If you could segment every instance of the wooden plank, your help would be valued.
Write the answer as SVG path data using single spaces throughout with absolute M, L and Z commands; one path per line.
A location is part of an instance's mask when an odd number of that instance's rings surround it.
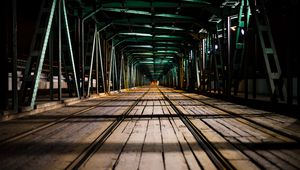
M 190 132 L 186 127 L 181 120 L 177 119 L 174 120 L 176 126 L 180 133 L 181 133 L 191 149 L 193 153 L 193 154 L 199 163 L 198 165 L 201 166 L 202 169 L 212 169 L 212 170 L 216 169 L 215 165 L 213 163 L 202 148 L 200 146 L 197 142 L 196 140 Z M 188 158 L 187 160 L 189 163 L 189 165 L 191 165 L 190 161 Z M 191 168 L 192 167 L 197 166 L 192 164 Z
M 99 149 L 84 165 L 81 169 L 112 169 L 112 168 L 116 161 L 121 151 L 124 146 L 130 135 L 130 134 L 122 132 L 127 125 L 124 121 L 120 125 L 105 142 Z M 136 122 L 135 121 L 131 121 L 129 126 L 127 128 L 132 130 Z
M 158 119 L 151 119 L 148 124 L 148 128 L 146 133 L 146 137 L 144 143 L 142 152 L 141 159 L 139 166 L 139 169 L 144 170 L 144 169 L 149 170 L 163 170 L 164 168 L 164 163 L 162 154 L 163 152 L 161 134 L 160 127 L 160 123 Z
M 277 114 L 255 109 L 245 107 L 245 106 L 238 105 L 220 100 L 208 100 L 204 102 L 206 102 L 215 106 L 221 109 L 223 109 L 227 110 L 236 114 L 238 114 L 244 117 L 251 117 L 251 119 L 259 123 L 269 127 L 277 129 L 294 136 L 300 137 L 300 123 L 296 121 L 298 120 L 297 119 Z M 261 114 L 263 116 L 252 116 L 253 114 L 257 115 Z M 193 98 L 195 98 L 194 95 Z
M 153 109 L 153 115 L 163 115 L 164 114 L 161 106 L 154 106 Z
M 66 167 L 70 162 L 76 158 L 77 154 L 81 152 L 86 147 L 86 143 L 91 143 L 98 135 L 102 133 L 105 128 L 111 123 L 110 121 L 104 122 L 99 123 L 98 121 L 94 121 L 93 123 L 81 121 L 79 118 L 69 122 L 61 123 L 39 132 L 38 132 L 15 143 L 9 144 L 13 146 L 9 152 L 11 156 L 6 156 L 6 158 L 1 158 L 1 168 L 8 169 L 17 169 L 23 167 L 30 169 L 43 169 L 46 167 L 50 169 L 62 169 Z M 1 150 L 2 154 L 6 151 Z M 7 168 L 4 168 L 3 165 L 7 166 Z
M 256 131 L 260 131 L 271 136 L 276 137 L 276 138 L 286 142 L 294 142 L 293 140 L 289 138 L 276 133 L 277 132 L 274 132 L 268 129 L 263 128 L 259 126 L 248 121 L 243 119 L 239 119 L 239 121 L 241 121 L 243 123 L 248 125 L 249 126 L 253 127 L 253 128 L 258 130 Z
M 240 137 L 240 135 L 239 135 L 230 129 L 223 125 L 219 123 L 220 122 L 218 121 L 222 119 L 201 119 L 205 122 L 211 126 L 211 128 L 212 128 L 217 132 L 218 132 L 223 136 L 238 137 Z
M 213 130 L 208 127 L 207 126 L 204 122 L 203 122 L 199 120 L 195 119 L 190 121 L 198 128 L 201 129 L 207 129 L 205 130 L 201 130 L 201 131 L 206 138 L 213 144 L 224 157 L 238 169 L 243 169 L 244 167 L 248 167 L 252 169 L 257 169 L 257 166 L 249 160 L 247 156 L 240 151 L 231 144 L 224 138 L 222 137 L 217 133 Z
M 153 115 L 153 106 L 147 106 L 149 105 L 145 106 L 145 108 L 142 114 L 143 115 Z
M 236 133 L 240 136 L 244 137 L 248 136 L 252 136 L 249 133 L 245 132 L 243 127 L 241 127 L 241 123 L 236 121 L 235 122 L 235 118 L 228 118 L 224 119 L 218 119 L 218 122 L 225 126 L 231 130 Z
M 138 169 L 141 156 L 142 149 L 144 142 L 147 128 L 148 124 L 148 120 L 138 120 L 130 137 L 124 148 L 123 152 L 121 153 L 120 157 L 117 161 L 116 166 L 116 170 L 121 169 L 119 170 L 128 169 Z
M 275 170 L 280 169 L 271 163 L 266 159 L 262 156 L 257 153 L 253 150 L 247 147 L 240 142 L 240 140 L 244 141 L 244 137 L 237 138 L 231 137 L 226 137 L 226 139 L 232 143 L 236 147 L 240 150 L 242 151 L 250 158 L 255 162 L 253 163 L 259 164 L 257 165 L 265 169 L 273 169 Z
M 257 154 L 258 153 L 267 159 L 275 165 L 282 169 L 296 169 L 296 167 L 294 167 L 287 162 L 278 157 L 270 152 L 270 150 L 264 149 L 265 150 L 252 148 L 250 149 L 256 150 Z M 256 139 L 257 138 L 252 137 L 248 137 L 248 142 L 260 144 L 258 143 L 261 143 L 261 141 Z
M 175 134 L 180 145 L 182 149 L 184 156 L 186 162 L 188 166 L 188 169 L 195 170 L 202 169 L 197 161 L 196 156 L 195 158 L 194 153 L 192 149 L 186 139 L 183 135 L 179 130 L 176 125 L 175 121 L 180 121 L 179 118 L 174 118 L 171 120 L 173 128 L 175 132 Z M 214 168 L 213 166 L 212 168 Z
M 270 152 L 275 155 L 279 158 L 282 158 L 280 159 L 284 160 L 295 167 L 296 167 L 300 168 L 300 161 L 292 157 L 281 150 L 275 150 L 277 149 L 272 150 L 271 148 Z
M 187 165 L 179 144 L 177 138 L 171 125 L 169 121 L 169 119 L 161 119 L 161 124 L 162 140 L 164 153 L 165 169 L 169 169 L 172 170 L 176 169 L 180 170 L 184 170 L 188 169 Z
M 171 113 L 169 111 L 167 106 L 162 106 L 163 114 L 166 115 L 170 115 Z

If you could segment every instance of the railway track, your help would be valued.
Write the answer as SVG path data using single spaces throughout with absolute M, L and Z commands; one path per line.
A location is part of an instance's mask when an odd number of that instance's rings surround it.
M 31 150 L 27 147 L 26 151 L 35 154 L 40 153 L 48 153 L 46 149 L 52 148 L 48 144 L 54 141 L 53 146 L 67 147 L 60 152 L 57 148 L 58 153 L 63 153 L 57 160 L 60 162 L 59 167 L 65 169 L 137 169 L 149 166 L 156 166 L 160 169 L 170 169 L 171 165 L 181 158 L 181 163 L 187 167 L 183 169 L 200 169 L 194 167 L 201 167 L 201 169 L 210 169 L 209 166 L 219 169 L 239 169 L 242 167 L 269 169 L 265 167 L 282 169 L 286 164 L 289 165 L 287 169 L 298 167 L 297 158 L 297 153 L 284 146 L 283 151 L 266 149 L 261 152 L 261 147 L 265 145 L 264 141 L 256 141 L 252 143 L 248 138 L 250 136 L 259 140 L 265 137 L 264 134 L 271 136 L 266 132 L 274 130 L 259 126 L 254 133 L 258 132 L 257 135 L 242 136 L 241 140 L 236 136 L 224 135 L 221 126 L 224 126 L 220 122 L 229 122 L 234 121 L 234 125 L 242 128 L 246 128 L 257 125 L 244 119 L 240 122 L 236 122 L 243 118 L 225 112 L 215 118 L 213 112 L 219 112 L 213 109 L 212 114 L 197 115 L 197 108 L 194 113 L 190 112 L 189 107 L 185 108 L 185 103 L 182 104 L 180 100 L 186 100 L 188 106 L 189 102 L 196 106 L 206 105 L 212 107 L 196 99 L 184 94 L 157 87 L 151 87 L 148 89 L 134 92 L 134 100 L 130 97 L 125 97 L 115 104 L 102 102 L 58 120 L 39 127 L 27 133 L 21 134 L 3 142 L 0 146 L 8 144 L 8 147 L 3 147 L 3 152 L 8 153 L 12 150 L 18 153 L 18 148 L 22 148 L 28 144 L 33 148 L 37 145 L 36 152 Z M 292 158 L 290 162 L 282 160 L 286 162 L 273 163 L 278 159 L 273 156 L 286 152 L 286 156 Z M 271 165 L 264 166 L 262 162 L 255 159 L 268 159 L 271 154 L 273 160 L 266 162 Z M 41 159 L 43 163 L 47 163 L 47 155 Z M 63 154 L 70 154 L 71 156 L 65 160 Z M 99 106 L 101 107 L 89 113 L 88 111 Z M 81 127 L 86 128 L 81 132 L 77 132 Z M 153 154 L 155 157 L 154 162 L 151 162 Z M 109 101 L 118 101 L 117 97 Z M 272 136 L 269 140 L 273 140 L 277 136 Z M 278 138 L 273 142 L 277 142 L 283 138 Z M 134 164 L 128 168 L 125 164 Z M 299 148 L 292 142 L 292 147 Z M 67 139 L 59 139 L 59 136 L 65 137 Z M 63 125 L 53 126 L 61 122 Z M 233 129 L 227 129 L 233 131 L 225 133 L 234 133 Z M 158 161 L 160 165 L 152 165 Z M 61 129 L 61 134 L 55 133 Z M 203 157 L 200 153 L 205 154 L 205 160 Z M 55 152 L 49 154 L 55 156 Z M 182 99 L 181 95 L 187 97 Z M 40 131 L 37 135 L 33 133 Z M 16 149 L 5 149 L 10 147 Z M 86 120 L 94 124 L 89 124 Z M 33 134 L 33 139 L 29 136 Z M 175 152 L 177 157 L 173 157 Z M 24 163 L 29 159 L 24 159 Z M 216 105 L 214 108 L 219 110 Z M 90 139 L 85 140 L 86 136 Z M 273 145 L 278 147 L 277 143 Z M 251 155 L 248 154 L 251 149 Z M 70 122 L 66 121 L 71 118 Z M 175 99 L 172 95 L 176 95 Z M 9 159 L 13 161 L 13 157 Z M 177 94 L 180 94 L 177 99 Z
M 111 101 L 114 101 L 118 100 L 118 97 L 115 97 L 109 100 L 106 100 L 95 105 L 89 107 L 85 109 L 77 111 L 71 114 L 65 116 L 61 118 L 57 119 L 54 120 L 36 127 L 34 128 L 7 138 L 0 140 L 0 146 L 13 142 L 31 135 L 35 133 L 43 130 L 60 123 L 72 118 L 74 118 L 79 115 L 94 109 L 100 106 L 102 106 Z
M 291 160 L 283 159 L 284 155 L 287 157 L 291 156 L 288 153 L 291 148 L 298 149 L 299 143 L 299 137 L 290 134 L 278 129 L 262 124 L 251 119 L 251 117 L 245 117 L 234 112 L 219 108 L 218 106 L 200 99 L 194 98 L 179 92 L 174 92 L 175 94 L 179 94 L 187 98 L 201 103 L 200 105 L 204 106 L 208 106 L 215 109 L 225 113 L 225 114 L 221 116 L 217 114 L 218 116 L 214 119 L 210 121 L 210 116 L 205 113 L 203 119 L 199 118 L 195 111 L 195 115 L 191 115 L 187 114 L 182 118 L 189 123 L 185 123 L 187 127 L 191 124 L 191 126 L 195 126 L 192 124 L 197 120 L 201 121 L 208 127 L 221 136 L 229 143 L 234 147 L 242 152 L 246 156 L 256 164 L 259 168 L 264 169 L 267 167 L 278 168 L 280 169 L 285 166 L 289 168 L 286 169 L 292 169 L 298 167 L 299 165 L 296 154 L 291 157 Z M 253 129 L 256 131 L 253 133 L 259 132 L 259 134 L 264 134 L 261 136 L 257 136 L 253 138 L 249 138 L 241 136 L 243 138 L 239 140 L 239 137 L 234 137 L 234 133 L 237 133 L 231 129 L 224 123 L 219 123 L 218 118 L 223 122 L 222 118 L 231 118 L 227 121 L 233 120 L 237 123 L 238 121 L 237 127 L 248 127 Z M 171 103 L 173 109 L 179 104 L 180 107 L 184 107 L 186 104 L 180 104 L 180 97 L 172 102 L 172 98 L 170 99 L 166 96 L 167 100 L 169 99 Z M 280 148 L 284 151 L 274 151 L 271 146 L 273 142 L 276 147 Z M 271 148 L 272 149 L 265 149 L 268 151 L 260 151 L 261 148 Z M 271 138 L 265 141 L 264 142 L 265 137 L 263 136 L 268 136 Z M 227 130 L 232 132 L 224 132 L 223 125 Z M 190 101 L 194 105 L 198 105 L 197 103 Z M 192 116 L 194 120 L 192 123 L 190 120 Z M 251 154 L 247 151 L 245 152 L 244 150 L 251 150 Z M 199 127 L 195 127 L 196 131 L 197 131 Z M 268 159 L 272 159 L 269 164 Z M 215 114 L 210 115 L 214 117 Z M 175 101 L 179 99 L 179 102 Z M 184 114 L 179 112 L 178 114 Z M 256 143 L 254 144 L 248 144 L 251 143 Z
M 94 153 L 98 150 L 109 137 L 119 126 L 127 117 L 134 107 L 138 105 L 138 104 L 145 95 L 149 92 L 150 88 L 149 88 L 147 92 L 146 92 L 136 100 L 135 101 L 122 115 L 116 118 L 100 135 L 86 148 L 85 148 L 83 152 L 79 154 L 80 155 L 65 168 L 65 169 L 69 170 L 74 169 L 79 169 L 84 163 L 88 161 L 90 157 L 92 157 Z
M 285 132 L 272 127 L 268 126 L 265 125 L 255 121 L 250 118 L 245 117 L 234 112 L 226 109 L 221 108 L 215 105 L 205 101 L 198 99 L 192 97 L 184 94 L 183 93 L 179 93 L 182 95 L 190 99 L 195 100 L 203 104 L 226 113 L 234 117 L 236 117 L 242 119 L 251 123 L 255 125 L 260 127 L 261 130 L 265 129 L 265 130 L 274 132 L 278 134 L 279 135 L 287 137 L 297 142 L 300 142 L 300 138 L 298 137 Z M 174 92 L 177 93 L 179 92 Z
M 158 88 L 158 89 L 163 96 L 165 100 L 169 103 L 172 108 L 179 116 L 181 120 L 193 135 L 194 136 L 198 143 L 204 150 L 218 169 L 236 169 L 213 145 L 197 127 L 191 122 L 187 116 L 182 113 L 164 93 Z

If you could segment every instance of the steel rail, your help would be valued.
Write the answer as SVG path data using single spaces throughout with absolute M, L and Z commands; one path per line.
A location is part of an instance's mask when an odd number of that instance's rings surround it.
M 90 107 L 76 112 L 59 119 L 54 120 L 45 124 L 39 126 L 33 129 L 27 130 L 29 131 L 22 132 L 11 137 L 10 137 L 0 140 L 0 146 L 4 145 L 9 143 L 23 138 L 28 136 L 32 134 L 40 131 L 55 125 L 59 123 L 63 122 L 69 119 L 77 116 L 81 114 L 96 108 L 110 101 L 114 101 L 118 99 L 118 97 L 114 97 L 113 100 L 105 101 L 102 102 L 102 101 L 96 105 Z
M 201 146 L 214 164 L 217 168 L 218 169 L 226 169 L 231 170 L 236 169 L 218 150 L 205 136 L 188 118 L 182 111 L 178 109 L 170 99 L 157 87 L 159 91 L 160 91 L 164 98 L 170 105 L 172 108 L 180 118 L 181 120 L 189 130 L 195 138 L 200 146 Z
M 78 169 L 92 157 L 110 136 L 119 126 L 126 118 L 133 109 L 149 91 L 151 89 L 149 88 L 146 92 L 135 101 L 126 111 L 109 125 L 89 146 L 88 145 L 81 154 L 70 163 L 65 169 L 68 170 Z
M 189 98 L 200 102 L 206 105 L 214 108 L 218 110 L 222 111 L 238 118 L 243 119 L 257 126 L 259 126 L 264 129 L 274 132 L 282 136 L 284 136 L 296 141 L 296 142 L 300 142 L 300 138 L 291 134 L 285 132 L 271 127 L 257 122 L 256 121 L 249 118 L 247 118 L 234 112 L 230 111 L 226 109 L 221 108 L 210 103 L 188 96 L 179 92 L 173 92 L 175 93 L 179 93 L 183 95 L 184 96 Z M 269 134 L 272 136 L 274 135 Z

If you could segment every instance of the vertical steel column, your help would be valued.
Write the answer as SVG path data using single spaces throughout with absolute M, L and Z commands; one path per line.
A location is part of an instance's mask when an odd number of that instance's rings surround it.
M 134 87 L 134 67 L 132 62 L 131 65 L 130 70 L 131 68 L 130 77 L 130 87 Z
M 112 64 L 113 60 L 113 54 L 114 48 L 113 43 L 112 41 L 112 45 L 110 58 L 110 62 L 109 65 L 110 63 L 109 72 L 108 87 L 108 92 L 110 92 L 110 90 L 111 86 L 110 88 L 111 83 L 110 83 L 112 80 L 111 76 L 112 78 L 113 74 L 112 76 L 112 70 L 113 62 Z
M 293 68 L 294 70 L 293 56 L 295 56 L 291 54 L 297 54 L 292 52 L 295 51 L 292 49 L 297 49 L 293 42 L 297 42 L 292 40 L 296 40 L 295 35 L 294 37 L 295 32 L 297 35 L 296 24 L 293 25 L 294 22 L 296 18 L 293 16 L 296 16 L 295 10 L 295 6 L 291 9 L 291 13 L 293 17 L 287 17 L 287 14 L 283 24 L 288 26 L 284 27 L 284 31 L 288 33 L 287 35 L 288 37 L 288 43 L 286 47 L 286 55 L 287 61 L 286 65 L 287 71 L 286 76 L 287 74 L 287 103 L 288 105 L 292 105 L 293 103 Z M 287 29 L 289 28 L 293 28 L 291 30 Z
M 119 79 L 120 77 L 119 82 L 119 90 L 123 89 L 122 88 L 122 77 L 123 71 L 124 57 L 123 52 L 121 52 L 121 56 L 120 69 L 120 74 L 119 72 L 120 76 Z
M 50 73 L 49 77 L 50 85 L 50 100 L 53 100 L 54 96 L 54 92 L 53 87 L 54 86 L 53 81 L 53 34 L 54 34 L 52 30 L 50 34 L 49 45 L 49 57 Z
M 97 39 L 98 32 L 96 32 L 95 39 L 96 39 L 95 42 L 96 40 L 95 49 L 95 53 L 96 67 L 96 93 L 98 96 L 99 92 L 99 66 L 98 62 L 99 64 L 98 51 L 98 37 Z
M 179 69 L 179 75 L 180 89 L 183 89 L 184 83 L 184 61 L 183 57 L 180 57 L 179 60 L 179 66 L 180 64 Z
M 231 27 L 231 18 L 229 15 L 227 18 L 227 95 L 230 96 L 231 94 L 231 31 L 230 33 Z
M 186 64 L 185 65 L 186 80 L 186 85 L 185 89 L 188 89 L 190 85 L 189 78 L 189 59 L 185 59 Z
M 97 26 L 95 24 L 95 29 L 93 41 L 92 52 L 90 66 L 88 81 L 88 87 L 87 96 L 90 96 L 90 91 L 92 78 L 93 62 L 95 49 L 96 41 L 97 30 Z
M 81 86 L 81 96 L 84 97 L 85 85 L 84 86 L 85 82 L 85 55 L 84 42 L 85 44 L 84 35 L 84 26 L 85 18 L 84 18 L 81 23 L 81 57 L 82 55 L 81 62 L 81 73 L 82 71 L 81 80 L 82 78 L 81 83 L 82 83 Z
M 76 72 L 74 60 L 72 47 L 70 35 L 69 30 L 68 23 L 67 14 L 65 6 L 65 2 L 66 1 L 62 0 L 63 6 L 64 18 L 66 27 L 66 31 L 68 40 L 70 55 L 70 57 L 72 65 L 74 77 L 75 87 L 76 85 L 76 90 L 78 98 L 80 98 L 79 87 L 78 85 Z
M 257 46 L 258 42 L 257 35 L 255 35 L 254 40 L 254 49 L 253 64 L 253 82 L 252 86 L 253 90 L 252 95 L 253 99 L 256 99 L 256 73 L 257 75 L 256 71 L 257 59 L 258 51 L 257 47 L 258 48 Z
M 59 0 L 58 7 L 58 42 L 59 40 L 58 45 L 58 49 L 59 47 L 58 52 L 58 100 L 61 101 L 62 99 L 62 94 L 61 81 L 62 69 L 61 71 L 62 63 L 61 65 L 62 59 L 62 55 L 61 38 L 61 0 Z
M 222 48 L 220 49 L 222 49 L 221 53 L 223 57 L 223 73 L 222 77 L 223 85 L 223 90 L 222 94 L 225 95 L 227 94 L 227 86 L 226 82 L 227 74 L 226 76 L 227 69 L 225 57 L 227 54 L 227 52 L 225 46 L 227 44 L 226 35 L 226 22 L 227 18 L 224 14 L 224 7 L 221 11 L 222 21 L 221 19 L 222 31 L 222 35 L 223 39 L 222 44 Z
M 126 88 L 130 88 L 130 68 L 129 57 L 127 57 L 127 71 L 126 84 Z
M 38 87 L 41 73 L 44 60 L 46 50 L 48 43 L 49 36 L 52 25 L 53 18 L 56 5 L 57 0 L 53 0 L 53 1 L 50 13 L 49 19 L 47 25 L 46 33 L 44 39 L 39 63 L 36 64 L 38 64 L 38 68 L 35 72 L 35 80 L 33 92 L 32 97 L 30 100 L 30 107 L 33 108 L 35 104 Z
M 113 90 L 116 90 L 117 74 L 116 76 L 116 63 L 115 65 L 116 61 L 115 51 L 114 49 L 113 53 L 112 57 L 113 55 L 112 62 L 112 86 Z
M 13 112 L 16 113 L 18 112 L 18 82 L 17 65 L 17 28 L 17 7 L 16 0 L 13 0 L 12 4 L 13 12 L 13 17 L 12 26 L 13 30 L 12 35 L 12 67 L 13 65 L 12 74 L 12 80 L 13 102 Z
M 207 86 L 207 74 L 205 74 L 206 70 L 205 72 L 206 66 L 206 50 L 207 52 L 206 48 L 207 50 L 206 41 L 208 40 L 204 39 L 203 38 L 202 46 L 203 50 L 202 51 L 202 69 L 203 73 L 201 74 L 203 74 L 202 78 L 203 76 L 203 81 L 202 90 L 205 91 Z
M 296 70 L 297 76 L 297 104 L 299 107 L 300 103 L 300 67 L 297 68 L 299 69 Z M 298 52 L 297 63 L 298 66 L 300 65 L 300 59 L 299 54 Z M 298 32 L 297 34 L 299 34 Z
M 78 9 L 78 16 L 76 19 L 76 25 L 75 40 L 76 44 L 75 45 L 75 50 L 77 54 L 77 57 L 76 70 L 78 70 L 77 75 L 75 76 L 79 77 L 78 81 L 77 79 L 77 83 L 80 87 L 80 77 L 81 77 L 80 75 L 81 69 L 80 71 L 81 65 L 81 57 L 82 59 L 81 52 L 81 40 L 82 42 L 81 37 L 81 18 L 79 16 L 82 16 L 82 9 Z M 81 98 L 81 94 L 78 94 L 79 98 Z
M 3 114 L 3 111 L 6 110 L 8 101 L 8 63 L 9 47 L 9 43 L 8 43 L 10 39 L 8 35 L 9 35 L 10 31 L 11 31 L 9 21 L 9 16 L 12 16 L 9 14 L 9 10 L 11 6 L 11 2 L 9 1 L 3 1 L 1 5 L 0 15 L 1 21 L 4 21 L 4 26 L 3 24 L 0 28 L 1 40 L 0 40 L 3 44 L 0 47 L 1 57 L 0 68 L 1 66 L 0 79 L 0 115 Z
M 104 42 L 104 63 L 105 61 L 104 65 L 105 69 L 104 70 L 105 77 L 106 91 L 108 93 L 110 92 L 109 79 L 109 64 L 108 66 L 109 62 L 109 49 L 108 51 L 109 46 L 108 48 L 109 45 L 107 40 L 102 41 Z
M 115 50 L 114 53 L 114 69 L 115 77 L 115 81 L 114 86 L 115 84 L 115 90 L 119 89 L 117 88 L 118 84 L 118 77 L 117 64 L 117 60 Z
M 136 64 L 133 64 L 133 87 L 136 87 L 136 79 L 137 73 Z
M 104 75 L 104 70 L 103 63 L 102 52 L 101 41 L 99 33 L 97 33 L 98 41 L 99 56 L 100 63 L 101 69 L 102 83 L 104 94 L 106 91 L 106 87 Z
M 196 63 L 195 67 L 196 71 L 197 85 L 197 90 L 199 90 L 200 84 L 200 79 L 199 72 L 200 74 L 199 67 L 199 60 L 200 62 L 199 57 L 199 51 L 197 51 L 199 50 L 195 51 L 195 56 L 194 54 L 195 58 L 195 65 Z

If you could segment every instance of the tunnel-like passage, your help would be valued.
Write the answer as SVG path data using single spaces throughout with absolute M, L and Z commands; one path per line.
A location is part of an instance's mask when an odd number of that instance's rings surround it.
M 299 148 L 300 126 L 299 122 L 300 66 L 297 43 L 299 39 L 297 24 L 299 13 L 299 0 L 290 0 L 282 2 L 267 0 L 51 0 L 29 1 L 4 0 L 1 9 L 1 20 L 5 25 L 1 27 L 0 94 L 0 169 L 253 169 L 300 169 Z

